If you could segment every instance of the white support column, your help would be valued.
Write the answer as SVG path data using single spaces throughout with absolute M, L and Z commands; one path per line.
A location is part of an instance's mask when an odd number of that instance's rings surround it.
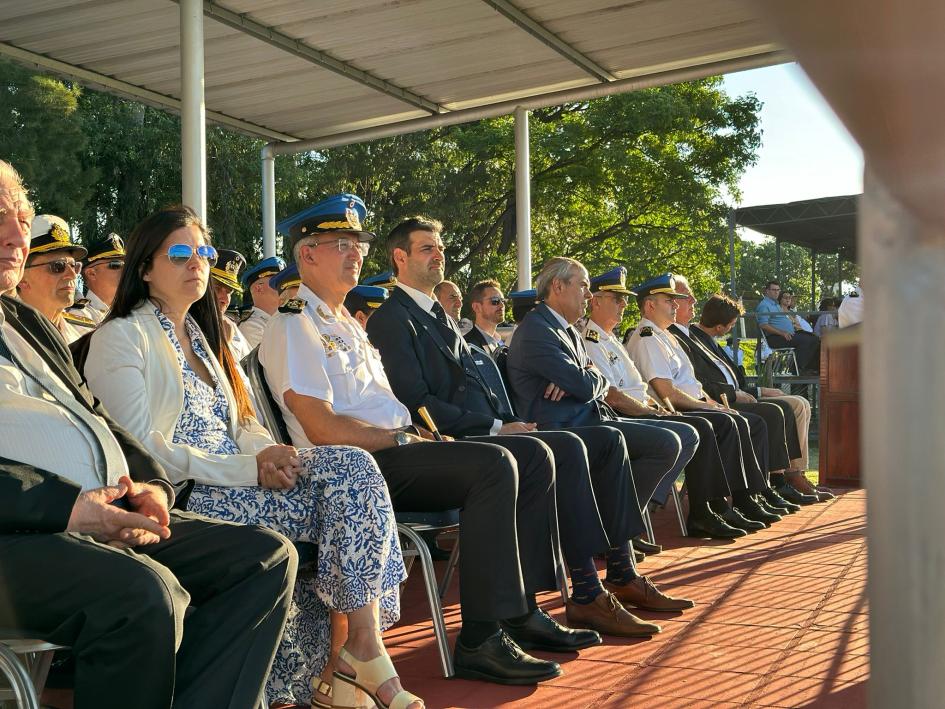
M 528 110 L 518 106 L 514 111 L 515 159 L 515 184 L 518 284 L 518 290 L 524 290 L 532 287 L 531 273 L 532 269 L 531 254 L 530 168 Z
M 893 197 L 873 174 L 867 173 L 859 220 L 859 251 L 864 283 L 864 328 L 861 349 L 861 424 L 862 458 L 868 494 L 869 581 L 871 678 L 870 707 L 941 707 L 945 691 L 945 519 L 941 508 L 945 495 L 945 412 L 942 402 L 945 383 L 942 355 L 945 347 L 945 226 L 925 224 Z
M 261 152 L 262 161 L 262 214 L 263 236 L 263 258 L 276 255 L 276 216 L 275 201 L 275 158 L 270 145 L 265 145 Z
M 204 45 L 203 0 L 180 0 L 180 27 L 181 91 L 181 145 L 182 167 L 182 202 L 195 210 L 206 223 L 206 151 L 204 85 Z

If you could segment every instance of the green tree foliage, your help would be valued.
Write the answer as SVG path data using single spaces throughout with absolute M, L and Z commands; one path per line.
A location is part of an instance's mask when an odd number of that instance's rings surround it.
M 97 172 L 83 164 L 82 156 L 87 142 L 79 109 L 80 91 L 57 80 L 28 71 L 6 60 L 0 59 L 0 155 L 15 166 L 31 189 L 33 201 L 38 213 L 54 213 L 72 222 L 78 218 L 90 194 L 91 186 L 97 180 Z
M 760 140 L 755 97 L 728 97 L 715 78 L 534 111 L 531 116 L 533 265 L 536 271 L 548 257 L 562 253 L 582 260 L 593 274 L 622 263 L 632 283 L 665 271 L 686 272 L 698 293 L 714 292 L 728 277 L 725 193 L 737 195 L 738 176 L 753 162 Z M 515 282 L 514 120 L 507 117 L 276 159 L 277 216 L 281 219 L 333 192 L 348 191 L 361 195 L 369 206 L 367 226 L 383 237 L 401 218 L 426 213 L 444 222 L 449 276 L 465 289 L 481 278 L 496 277 L 509 289 Z M 84 239 L 113 230 L 126 236 L 137 221 L 155 209 L 180 200 L 180 146 L 178 117 L 131 102 L 42 78 L 59 96 L 72 98 L 70 124 L 79 136 L 71 141 L 72 177 L 56 190 L 67 192 L 74 205 L 68 216 L 77 221 Z M 207 134 L 208 219 L 218 245 L 239 249 L 251 260 L 261 255 L 260 141 L 211 126 Z M 4 152 L 21 168 L 42 201 L 52 184 L 43 175 L 38 146 L 49 146 L 48 131 L 39 128 L 34 132 L 3 132 L 8 146 L 22 143 L 18 153 L 10 147 Z M 388 268 L 382 237 L 368 258 L 365 274 Z M 36 114 L 32 122 L 43 127 L 56 117 Z M 3 81 L 22 72 L 2 64 Z

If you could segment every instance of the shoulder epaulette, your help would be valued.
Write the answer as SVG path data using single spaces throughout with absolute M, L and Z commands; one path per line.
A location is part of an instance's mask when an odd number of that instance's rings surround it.
M 74 301 L 73 305 L 66 309 L 67 311 L 72 310 L 81 310 L 90 304 L 90 300 L 86 298 L 78 298 Z
M 247 310 L 240 314 L 239 321 L 240 325 L 245 322 L 252 317 L 253 310 Z
M 587 328 L 585 332 L 585 339 L 591 342 L 598 343 L 600 340 L 600 333 L 596 330 L 591 328 Z
M 65 311 L 62 318 L 70 323 L 94 329 L 98 325 L 91 319 L 76 313 Z
M 653 331 L 652 327 L 648 326 L 643 326 L 645 327 L 640 328 L 640 337 L 647 337 L 653 335 Z
M 289 300 L 278 308 L 279 313 L 292 313 L 297 314 L 302 312 L 307 304 L 306 300 L 295 298 Z

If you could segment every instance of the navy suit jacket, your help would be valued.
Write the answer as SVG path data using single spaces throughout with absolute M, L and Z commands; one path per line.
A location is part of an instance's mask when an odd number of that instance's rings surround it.
M 540 303 L 519 323 L 509 350 L 507 369 L 515 408 L 526 421 L 534 421 L 543 429 L 590 425 L 615 418 L 614 414 L 603 401 L 609 386 L 604 376 L 592 366 L 581 336 L 572 326 L 565 329 L 545 303 Z M 544 398 L 544 393 L 549 383 L 553 383 L 567 393 L 558 403 Z
M 424 425 L 417 409 L 425 405 L 440 432 L 452 436 L 488 435 L 496 419 L 505 422 L 519 420 L 501 415 L 498 400 L 478 371 L 468 345 L 457 329 L 444 325 L 424 310 L 402 289 L 394 288 L 390 296 L 368 320 L 366 328 L 370 340 L 380 353 L 386 374 L 396 397 L 410 410 L 414 421 L 419 425 Z
M 676 324 L 669 326 L 669 331 L 675 336 L 691 361 L 697 378 L 708 395 L 717 401 L 721 400 L 723 392 L 731 405 L 735 403 L 736 390 L 728 381 L 713 359 L 715 354 L 691 334 L 699 329 L 693 327 L 687 336 Z M 733 379 L 737 382 L 737 377 L 731 372 Z

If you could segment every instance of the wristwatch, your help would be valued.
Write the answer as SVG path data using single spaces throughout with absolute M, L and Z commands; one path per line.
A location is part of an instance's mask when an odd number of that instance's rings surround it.
M 409 444 L 410 440 L 408 435 L 405 431 L 399 430 L 394 433 L 394 439 L 397 446 L 401 446 Z

